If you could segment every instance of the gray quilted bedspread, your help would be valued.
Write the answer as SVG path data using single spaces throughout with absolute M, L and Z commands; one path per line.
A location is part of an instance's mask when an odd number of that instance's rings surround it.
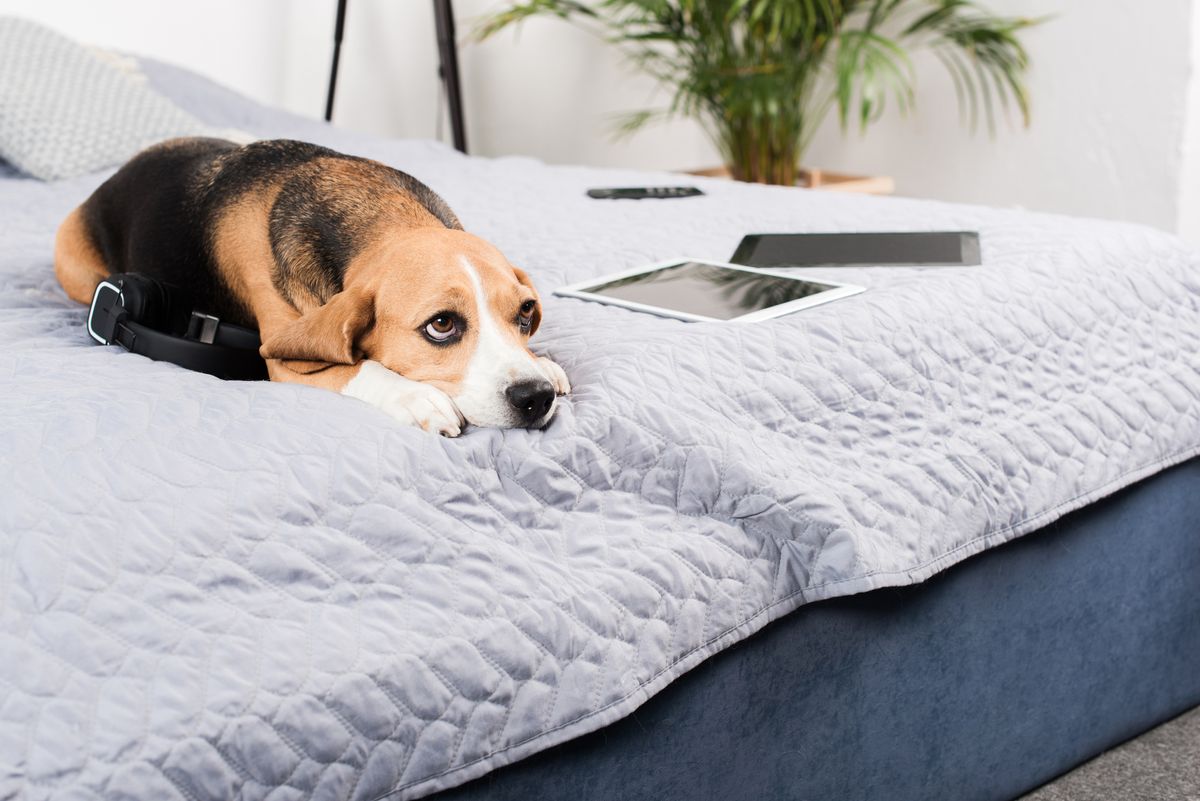
M 0 181 L 0 799 L 416 799 L 621 718 L 696 664 L 805 602 L 918 581 L 1200 451 L 1200 257 L 1174 238 L 1143 227 L 1010 211 L 700 181 L 708 196 L 681 201 L 595 202 L 583 196 L 588 186 L 678 183 L 678 177 L 548 166 L 524 158 L 467 159 L 436 143 L 371 140 L 263 109 L 188 75 L 156 66 L 151 80 L 207 124 L 319 141 L 411 171 L 445 196 L 468 228 L 495 242 L 543 288 L 678 255 L 724 259 L 747 231 L 979 229 L 984 266 L 935 270 L 879 269 L 837 273 L 869 287 L 866 294 L 751 327 L 685 323 L 549 296 L 534 347 L 564 365 L 575 390 L 546 431 L 473 430 L 452 441 L 400 426 L 367 405 L 329 392 L 277 383 L 227 383 L 88 342 L 83 309 L 67 300 L 52 278 L 51 241 L 57 222 L 105 176 L 47 184 L 8 176 Z

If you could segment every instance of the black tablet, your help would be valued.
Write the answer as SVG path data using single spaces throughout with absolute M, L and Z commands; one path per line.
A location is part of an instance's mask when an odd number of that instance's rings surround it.
M 980 248 L 978 232 L 953 232 L 827 233 L 785 234 L 753 234 L 744 237 L 731 259 L 733 263 L 755 267 L 857 266 L 882 266 L 887 265 L 929 267 L 980 265 Z

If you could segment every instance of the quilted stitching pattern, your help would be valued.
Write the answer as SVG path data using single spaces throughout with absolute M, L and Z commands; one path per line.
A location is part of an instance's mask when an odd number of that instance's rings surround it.
M 444 194 L 469 228 L 493 240 L 540 282 L 548 311 L 534 345 L 564 365 L 576 390 L 546 432 L 475 430 L 453 442 L 397 426 L 369 407 L 326 392 L 287 385 L 226 383 L 87 343 L 82 310 L 65 299 L 52 278 L 49 243 L 56 223 L 98 183 L 0 180 L 0 206 L 9 222 L 0 259 L 0 452 L 0 798 L 335 799 L 419 798 L 620 718 L 696 663 L 808 601 L 919 581 L 973 553 L 1013 538 L 1200 449 L 1200 260 L 1177 240 L 1141 227 L 995 210 L 703 182 L 708 197 L 676 202 L 594 202 L 582 196 L 587 186 L 666 183 L 667 176 L 544 166 L 526 159 L 466 160 L 437 145 L 356 139 L 226 99 L 198 106 L 183 81 L 175 91 L 194 113 L 216 124 L 255 117 L 258 132 L 319 140 L 408 169 Z M 963 269 L 838 271 L 837 276 L 871 286 L 869 293 L 770 323 L 744 327 L 688 324 L 547 296 L 556 284 L 679 254 L 724 258 L 745 230 L 980 229 L 986 265 Z

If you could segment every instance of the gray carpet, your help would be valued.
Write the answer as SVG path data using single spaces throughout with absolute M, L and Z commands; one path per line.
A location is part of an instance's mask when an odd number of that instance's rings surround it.
M 1074 770 L 1023 797 L 1018 801 L 1106 801 L 1110 799 L 1124 801 L 1195 801 L 1200 798 L 1200 706 L 1085 763 Z

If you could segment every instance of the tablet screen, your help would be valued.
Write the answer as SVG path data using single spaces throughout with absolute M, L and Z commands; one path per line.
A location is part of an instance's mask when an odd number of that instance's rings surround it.
M 648 272 L 579 289 L 590 294 L 723 320 L 727 320 L 834 289 L 835 285 L 694 262 L 683 262 Z

